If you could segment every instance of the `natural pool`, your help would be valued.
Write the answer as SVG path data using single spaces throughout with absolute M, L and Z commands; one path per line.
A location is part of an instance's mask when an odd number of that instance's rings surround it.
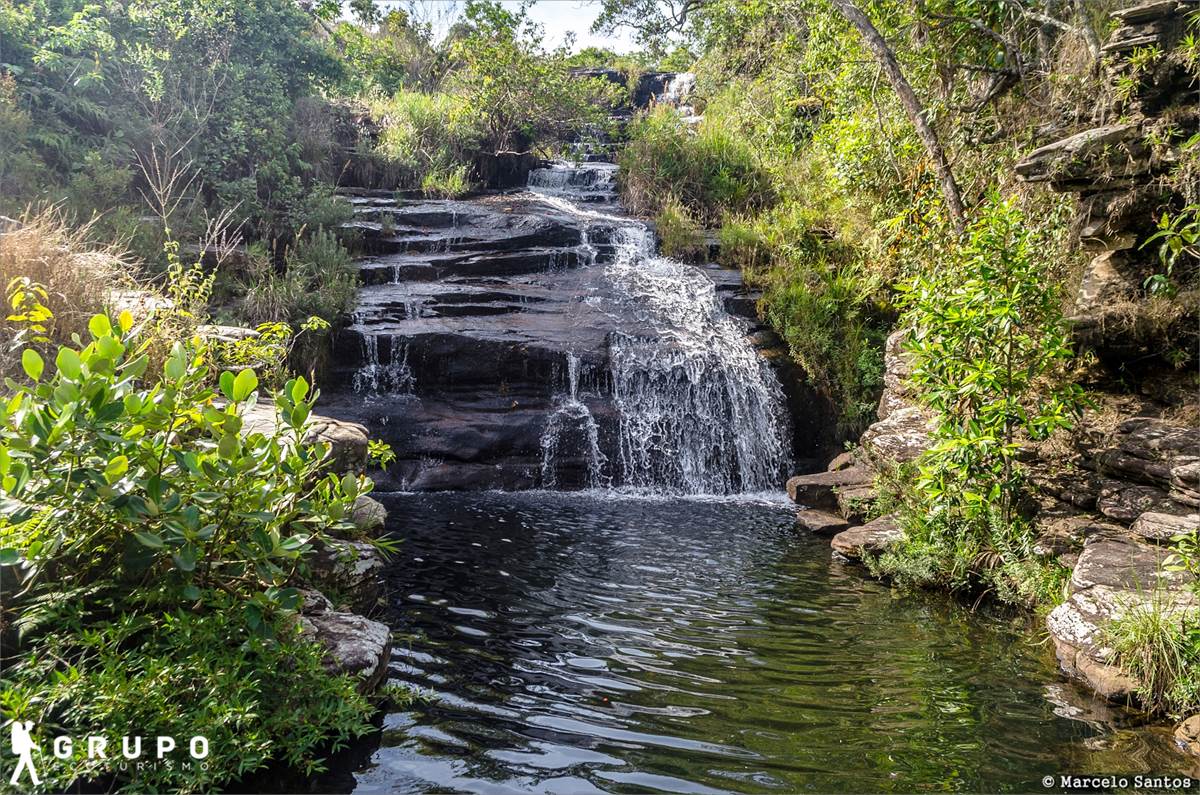
M 1062 773 L 1186 772 L 1163 731 L 1121 727 L 1121 718 L 1060 678 L 1037 623 L 1028 617 L 975 611 L 940 596 L 896 597 L 885 587 L 831 558 L 828 542 L 795 529 L 788 506 L 772 500 L 637 499 L 604 494 L 524 493 L 385 495 L 394 529 L 404 540 L 387 582 L 396 637 L 390 679 L 419 688 L 426 698 L 383 719 L 383 732 L 338 758 L 319 786 L 328 792 L 690 792 L 1043 791 L 1042 777 Z

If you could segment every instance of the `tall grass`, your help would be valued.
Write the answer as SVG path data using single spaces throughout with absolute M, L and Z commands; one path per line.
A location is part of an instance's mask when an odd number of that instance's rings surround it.
M 459 96 L 447 93 L 423 93 L 401 89 L 392 97 L 374 100 L 371 104 L 371 115 L 380 121 L 381 131 L 374 154 L 383 160 L 396 178 L 396 186 L 403 188 L 421 188 L 435 195 L 460 195 L 468 190 L 467 171 L 482 141 L 483 133 L 478 117 Z
M 74 333 L 86 338 L 88 319 L 110 302 L 114 291 L 132 285 L 127 276 L 131 263 L 118 247 L 97 244 L 92 238 L 90 225 L 72 226 L 66 214 L 57 206 L 26 210 L 12 230 L 0 234 L 0 285 L 7 299 L 10 285 L 23 277 L 46 290 L 44 304 L 54 317 L 48 322 L 47 336 L 52 343 L 68 343 Z M 0 372 L 11 372 L 13 362 L 7 360 L 15 355 L 8 344 L 0 344 Z M 10 314 L 6 311 L 0 317 L 0 336 L 7 343 L 18 329 L 4 318 Z

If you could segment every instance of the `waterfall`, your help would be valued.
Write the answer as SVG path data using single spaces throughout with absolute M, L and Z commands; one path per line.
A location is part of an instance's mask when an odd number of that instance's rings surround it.
M 608 340 L 609 372 L 617 418 L 618 483 L 641 490 L 677 493 L 730 493 L 774 489 L 790 466 L 789 430 L 782 387 L 772 369 L 752 348 L 742 323 L 726 313 L 712 281 L 699 269 L 655 254 L 654 233 L 642 222 L 579 208 L 561 195 L 566 185 L 589 185 L 591 177 L 557 176 L 562 169 L 547 169 L 555 176 L 541 175 L 530 185 L 547 203 L 580 216 L 587 224 L 603 223 L 617 227 L 613 239 L 615 258 L 605 266 L 605 275 L 623 312 L 631 312 L 654 333 L 646 334 L 611 333 Z M 564 402 L 554 416 L 567 415 Z M 562 442 L 555 437 L 555 455 Z
M 558 400 L 555 410 L 551 413 L 541 438 L 542 460 L 541 470 L 543 487 L 551 489 L 558 487 L 557 465 L 564 453 L 570 454 L 571 450 L 564 450 L 564 435 L 573 431 L 581 437 L 587 464 L 588 487 L 594 489 L 608 484 L 603 471 L 608 460 L 599 447 L 599 428 L 590 410 L 579 398 L 580 359 L 573 354 L 567 354 L 568 392 Z
M 379 335 L 362 332 L 362 364 L 352 377 L 352 388 L 355 394 L 367 394 L 372 396 L 412 394 L 414 381 L 407 359 L 407 345 L 399 345 L 401 352 L 397 357 L 397 338 L 390 338 L 389 362 L 382 365 L 379 352 Z

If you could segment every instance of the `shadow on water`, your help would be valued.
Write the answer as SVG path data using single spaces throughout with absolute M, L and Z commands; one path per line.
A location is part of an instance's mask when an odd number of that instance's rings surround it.
M 424 694 L 416 704 L 383 715 L 380 733 L 336 757 L 316 788 L 327 792 L 497 792 L 1040 791 L 1043 776 L 1067 772 L 1186 772 L 1164 733 L 1121 726 L 1122 718 L 1060 679 L 1036 625 L 1028 617 L 967 610 L 950 600 L 932 597 L 895 598 L 888 589 L 831 560 L 828 543 L 797 531 L 786 506 L 764 502 L 636 499 L 534 492 L 519 494 L 392 495 L 384 498 L 403 549 L 389 567 L 390 621 L 395 633 L 390 679 Z

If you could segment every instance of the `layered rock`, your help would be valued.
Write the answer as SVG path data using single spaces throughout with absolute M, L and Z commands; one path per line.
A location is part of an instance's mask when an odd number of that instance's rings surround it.
M 1200 129 L 1200 111 L 1191 74 L 1175 49 L 1186 32 L 1186 17 L 1194 3 L 1155 1 L 1113 13 L 1117 26 L 1103 47 L 1108 78 L 1115 100 L 1097 106 L 1099 124 L 1038 148 L 1014 167 L 1019 179 L 1047 183 L 1055 190 L 1079 194 L 1079 210 L 1075 223 L 1082 246 L 1094 256 L 1084 269 L 1072 317 L 1075 339 L 1114 367 L 1155 361 L 1165 350 L 1196 350 L 1197 301 L 1180 301 L 1168 312 L 1146 301 L 1145 280 L 1162 269 L 1154 247 L 1143 250 L 1140 244 L 1154 232 L 1156 219 L 1164 211 L 1182 209 L 1182 204 L 1163 186 L 1160 178 L 1176 165 L 1185 142 Z
M 1107 632 L 1114 621 L 1138 612 L 1152 612 L 1165 617 L 1178 617 L 1193 612 L 1200 604 L 1193 592 L 1190 575 L 1171 571 L 1164 565 L 1169 553 L 1160 547 L 1142 543 L 1110 530 L 1098 529 L 1088 539 L 1070 580 L 1071 597 L 1048 616 L 1047 623 L 1060 665 L 1067 673 L 1084 681 L 1100 695 L 1113 701 L 1136 702 L 1138 682 L 1119 666 Z

